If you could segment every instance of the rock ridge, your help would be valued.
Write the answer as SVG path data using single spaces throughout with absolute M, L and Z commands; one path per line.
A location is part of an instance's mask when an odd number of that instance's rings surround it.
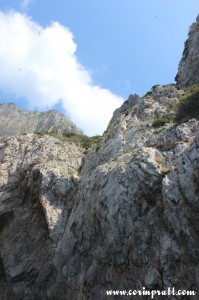
M 66 134 L 73 133 L 82 134 L 81 130 L 76 127 L 72 122 L 59 112 L 55 110 L 51 110 L 47 112 L 34 112 L 26 110 L 20 110 L 15 104 L 9 103 L 7 104 L 0 104 L 0 136 L 3 137 L 13 136 L 24 133 L 40 132 L 45 131 L 51 132 L 55 132 L 59 134 Z

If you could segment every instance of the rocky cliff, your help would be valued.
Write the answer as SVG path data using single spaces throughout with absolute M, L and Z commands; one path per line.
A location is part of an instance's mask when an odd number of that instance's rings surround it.
M 163 290 L 172 287 L 182 290 L 192 290 L 199 293 L 199 237 L 199 123 L 198 118 L 176 119 L 176 110 L 186 94 L 186 90 L 175 85 L 166 86 L 155 86 L 143 98 L 133 94 L 120 108 L 115 111 L 107 129 L 100 142 L 91 148 L 85 156 L 82 147 L 68 141 L 62 141 L 53 137 L 30 134 L 1 139 L 0 148 L 0 185 L 0 242 L 0 294 L 3 299 L 12 300 L 69 300 L 95 300 L 116 299 L 106 295 L 106 290 L 142 290 L 142 288 Z M 192 296 L 179 297 L 167 296 L 163 299 L 199 299 Z M 151 299 L 151 296 L 137 296 L 132 299 Z M 124 295 L 121 299 L 130 299 Z M 156 299 L 164 298 L 157 295 Z
M 199 83 L 199 14 L 195 22 L 190 26 L 189 32 L 188 39 L 186 40 L 182 58 L 179 65 L 178 72 L 176 76 L 176 80 L 179 85 L 184 86 L 189 86 L 194 84 Z
M 82 149 L 71 143 L 65 143 L 50 136 L 42 136 L 34 134 L 28 134 L 21 136 L 2 139 L 0 145 L 0 157 L 1 161 L 0 170 L 0 176 L 1 180 L 0 187 L 0 237 L 1 245 L 0 252 L 1 256 L 0 289 L 1 299 L 46 299 L 46 290 L 49 283 L 55 277 L 56 271 L 53 261 L 57 244 L 63 234 L 67 222 L 74 204 L 74 195 L 78 180 L 78 174 L 83 153 Z
M 50 132 L 57 132 L 60 134 L 67 134 L 72 132 L 80 134 L 82 132 L 68 119 L 57 111 L 55 110 L 51 110 L 47 112 L 38 112 L 24 111 L 19 109 L 15 104 L 10 103 L 8 104 L 0 104 L 0 136 L 3 137 L 13 136 L 21 133 L 49 131 Z

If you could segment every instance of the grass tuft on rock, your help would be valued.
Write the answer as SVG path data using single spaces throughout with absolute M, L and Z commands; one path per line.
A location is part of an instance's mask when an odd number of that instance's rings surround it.
M 170 172 L 171 168 L 172 167 L 166 165 L 161 167 L 161 172 L 162 174 L 166 174 Z

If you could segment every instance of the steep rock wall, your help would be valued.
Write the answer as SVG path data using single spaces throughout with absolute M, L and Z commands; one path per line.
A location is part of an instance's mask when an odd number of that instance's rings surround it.
M 172 286 L 178 289 L 197 290 L 199 282 L 198 276 L 199 242 L 198 236 L 199 220 L 197 213 L 199 194 L 198 184 L 199 180 L 199 148 L 198 121 L 193 119 L 186 123 L 173 126 L 169 124 L 157 129 L 151 126 L 154 116 L 162 115 L 166 110 L 169 104 L 177 99 L 183 94 L 183 90 L 178 90 L 173 86 L 167 87 L 157 87 L 153 90 L 152 95 L 139 99 L 135 97 L 128 106 L 127 110 L 123 107 L 116 111 L 100 144 L 91 150 L 85 160 L 74 207 L 71 214 L 63 236 L 56 251 L 55 260 L 59 270 L 57 280 L 50 290 L 53 299 L 60 290 L 60 299 L 103 299 L 107 299 L 106 290 L 123 290 L 148 288 L 162 290 Z M 150 297 L 138 296 L 134 299 L 150 299 Z M 172 295 L 165 299 L 174 299 Z
M 178 84 L 185 87 L 195 84 L 199 84 L 199 15 L 196 20 L 191 26 L 189 30 L 189 33 L 188 38 L 185 43 L 183 54 L 182 58 L 179 64 L 178 71 L 178 72 L 175 79 L 176 79 L 177 83 Z
M 66 224 L 73 206 L 74 198 L 73 194 L 77 186 L 79 169 L 84 150 L 71 143 L 65 143 L 49 136 L 40 136 L 32 134 L 22 136 L 2 139 L 0 145 L 0 157 L 1 161 L 0 170 L 0 250 L 1 263 L 0 284 L 0 294 L 2 298 L 10 300 L 15 299 L 47 299 L 48 284 L 55 281 L 56 275 L 56 269 L 53 262 L 56 246 L 65 229 Z

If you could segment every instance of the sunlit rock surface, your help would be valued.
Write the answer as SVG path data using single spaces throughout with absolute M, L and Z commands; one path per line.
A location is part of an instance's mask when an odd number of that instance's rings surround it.
M 0 149 L 1 168 L 0 172 L 1 184 L 0 205 L 1 273 L 0 294 L 7 299 L 107 299 L 106 289 L 139 289 L 143 287 L 150 289 L 164 289 L 172 287 L 197 291 L 199 284 L 198 270 L 199 252 L 199 240 L 198 236 L 199 224 L 198 210 L 199 188 L 199 141 L 198 120 L 192 119 L 187 122 L 176 125 L 170 123 L 158 128 L 152 126 L 154 117 L 159 117 L 166 111 L 169 104 L 180 98 L 184 92 L 172 85 L 163 87 L 159 86 L 153 88 L 150 94 L 143 98 L 133 95 L 115 113 L 100 143 L 96 145 L 84 156 L 82 148 L 68 142 L 63 142 L 52 137 L 30 134 L 1 140 Z
M 179 85 L 184 86 L 188 86 L 199 83 L 199 15 L 196 20 L 191 26 L 189 30 L 189 32 L 188 39 L 186 40 L 183 53 L 182 58 L 179 65 L 178 72 L 176 76 L 176 80 Z

